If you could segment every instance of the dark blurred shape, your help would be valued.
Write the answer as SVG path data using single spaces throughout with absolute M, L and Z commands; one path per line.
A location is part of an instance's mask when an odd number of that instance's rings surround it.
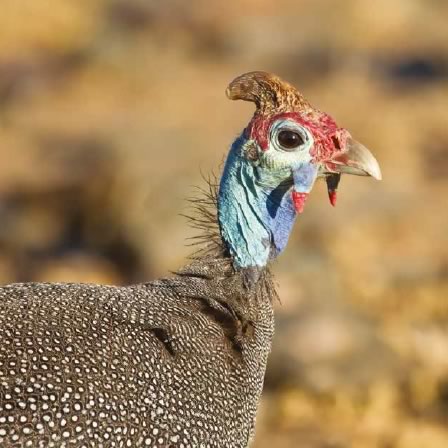
M 116 0 L 109 3 L 108 7 L 107 14 L 112 26 L 123 29 L 126 31 L 138 31 L 146 28 L 152 25 L 156 18 L 154 15 L 154 9 L 149 6 L 149 2 L 135 1 Z
M 31 190 L 26 188 L 5 194 L 0 199 L 0 213 L 2 224 L 0 232 L 0 246 L 9 259 L 14 260 L 15 272 L 15 281 L 63 279 L 62 271 L 66 274 L 65 281 L 83 281 L 83 271 L 86 277 L 84 281 L 103 280 L 107 283 L 129 283 L 143 279 L 143 268 L 141 254 L 131 241 L 115 216 L 114 206 L 110 196 L 116 170 L 116 164 L 106 143 L 94 138 L 82 136 L 51 135 L 39 138 L 42 156 L 53 169 L 55 173 L 53 184 L 48 188 L 43 185 L 38 189 Z
M 430 180 L 446 180 L 448 177 L 448 139 L 446 136 L 436 133 L 427 134 L 425 141 L 421 145 L 421 152 L 420 152 L 423 165 L 425 168 L 425 175 Z
M 388 58 L 380 58 L 372 61 L 376 69 L 379 70 L 386 79 L 404 86 L 411 86 L 417 84 L 428 84 L 440 81 L 448 80 L 448 60 L 446 54 L 419 55 L 413 55 L 401 56 L 396 59 Z
M 322 79 L 328 76 L 340 67 L 340 64 L 344 57 L 338 49 L 325 45 L 317 45 L 310 43 L 311 44 L 297 49 L 293 52 L 288 51 L 275 57 L 276 65 L 281 73 L 285 73 L 290 79 L 299 85 L 310 84 L 314 82 L 322 82 Z
M 439 413 L 442 417 L 446 418 L 446 414 L 448 414 L 448 378 L 444 378 L 439 385 L 437 390 L 438 394 Z
M 41 158 L 47 161 L 53 167 L 55 172 L 61 174 L 61 181 L 65 185 L 89 185 L 93 186 L 97 183 L 105 182 L 107 178 L 113 175 L 115 163 L 113 160 L 113 155 L 110 142 L 94 134 L 90 135 L 82 134 L 49 133 L 36 136 L 36 145 L 39 149 Z
M 157 40 L 162 46 L 166 46 L 170 43 L 175 42 L 179 45 L 187 45 L 186 50 L 193 58 L 209 60 L 222 60 L 223 57 L 230 56 L 233 50 L 224 29 L 220 26 L 219 20 L 214 19 L 198 18 L 191 10 L 187 4 L 173 0 L 165 2 L 147 2 L 139 0 L 115 0 L 108 5 L 106 13 L 111 30 L 119 36 L 119 32 L 134 33 L 150 29 L 154 34 L 150 37 Z
M 43 54 L 30 60 L 17 59 L 6 61 L 0 60 L 0 110 L 11 102 L 15 101 L 26 95 L 27 92 L 32 91 L 34 92 L 39 89 L 63 81 L 66 77 L 75 72 L 86 64 L 89 59 L 89 52 L 85 49 L 74 49 L 69 52 L 60 54 Z
M 95 255 L 98 261 L 102 257 L 114 266 L 120 276 L 113 275 L 109 282 L 128 283 L 137 280 L 141 280 L 142 272 L 141 260 L 138 251 L 126 237 L 110 215 L 106 204 L 91 195 L 91 191 L 76 187 L 34 193 L 29 191 L 16 194 L 1 199 L 3 206 L 1 216 L 4 230 L 0 233 L 0 246 L 3 254 L 7 254 L 9 258 L 16 261 L 16 281 L 42 280 L 48 278 L 42 272 L 49 272 L 48 266 L 60 263 L 65 264 L 64 259 L 71 254 Z M 76 281 L 72 276 L 68 276 L 65 281 Z M 91 279 L 94 280 L 94 269 L 91 268 Z M 92 267 L 92 263 L 85 264 Z M 43 271 L 43 264 L 47 266 Z

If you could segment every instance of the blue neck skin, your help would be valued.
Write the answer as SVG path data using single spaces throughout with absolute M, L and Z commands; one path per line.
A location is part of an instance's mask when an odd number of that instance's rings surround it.
M 284 250 L 297 215 L 291 197 L 291 189 L 293 181 L 291 175 L 291 168 L 269 169 L 257 166 L 246 159 L 243 154 L 243 146 L 247 140 L 241 135 L 233 144 L 226 162 L 220 185 L 218 201 L 218 213 L 221 235 L 233 258 L 234 264 L 236 268 L 263 267 Z

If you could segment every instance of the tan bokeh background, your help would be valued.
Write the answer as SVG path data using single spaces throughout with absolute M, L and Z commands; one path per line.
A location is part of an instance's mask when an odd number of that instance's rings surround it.
M 83 281 L 121 284 L 155 278 L 181 265 L 190 251 L 184 240 L 193 234 L 181 216 L 195 184 L 202 184 L 200 172 L 218 171 L 229 144 L 251 117 L 252 104 L 228 102 L 223 93 L 228 82 L 242 72 L 258 69 L 275 72 L 299 87 L 311 102 L 331 114 L 374 152 L 381 164 L 384 178 L 381 183 L 361 178 L 342 178 L 338 207 L 331 209 L 323 185 L 318 185 L 294 231 L 288 249 L 275 266 L 282 302 L 277 307 L 277 330 L 258 421 L 255 447 L 366 448 L 446 448 L 448 444 L 448 3 L 443 0 L 281 0 L 245 0 L 224 2 L 165 0 L 2 0 L 0 21 L 0 281 Z

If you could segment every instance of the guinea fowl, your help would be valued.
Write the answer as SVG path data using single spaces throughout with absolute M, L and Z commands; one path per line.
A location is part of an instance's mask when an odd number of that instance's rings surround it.
M 342 173 L 381 177 L 378 163 L 366 148 L 353 140 L 348 131 L 338 126 L 330 116 L 312 107 L 295 88 L 273 75 L 262 72 L 251 72 L 236 78 L 226 90 L 228 98 L 255 102 L 257 112 L 231 147 L 217 193 L 195 203 L 200 213 L 192 222 L 204 231 L 205 246 L 173 277 L 125 287 L 78 284 L 29 283 L 7 285 L 0 289 L 0 445 L 4 447 L 102 447 L 247 447 L 252 438 L 274 326 L 272 305 L 276 295 L 268 265 L 284 250 L 297 214 L 302 212 L 307 197 L 318 177 L 326 178 L 331 202 L 335 203 L 337 186 Z

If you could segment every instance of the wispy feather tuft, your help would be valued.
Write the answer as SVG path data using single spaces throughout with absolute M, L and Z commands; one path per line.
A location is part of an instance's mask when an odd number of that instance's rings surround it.
M 262 269 L 250 268 L 236 270 L 232 262 L 232 258 L 221 237 L 218 218 L 218 201 L 219 181 L 216 174 L 207 175 L 201 174 L 205 186 L 195 186 L 195 195 L 186 199 L 189 203 L 189 213 L 182 214 L 188 221 L 192 228 L 196 230 L 197 234 L 189 239 L 188 245 L 197 248 L 189 258 L 193 261 L 174 273 L 183 278 L 189 277 L 208 282 L 214 282 L 212 288 L 214 295 L 219 294 L 218 302 L 225 304 L 231 308 L 238 315 L 252 314 L 258 305 L 262 300 L 279 300 L 269 265 Z M 220 295 L 218 291 L 226 291 Z
M 208 175 L 201 174 L 205 186 L 194 186 L 195 194 L 187 199 L 189 206 L 189 212 L 180 216 L 187 218 L 189 225 L 198 233 L 188 239 L 188 245 L 196 248 L 195 252 L 191 255 L 192 259 L 200 258 L 210 256 L 214 256 L 218 258 L 228 258 L 229 254 L 221 238 L 217 213 L 219 180 L 215 173 Z

